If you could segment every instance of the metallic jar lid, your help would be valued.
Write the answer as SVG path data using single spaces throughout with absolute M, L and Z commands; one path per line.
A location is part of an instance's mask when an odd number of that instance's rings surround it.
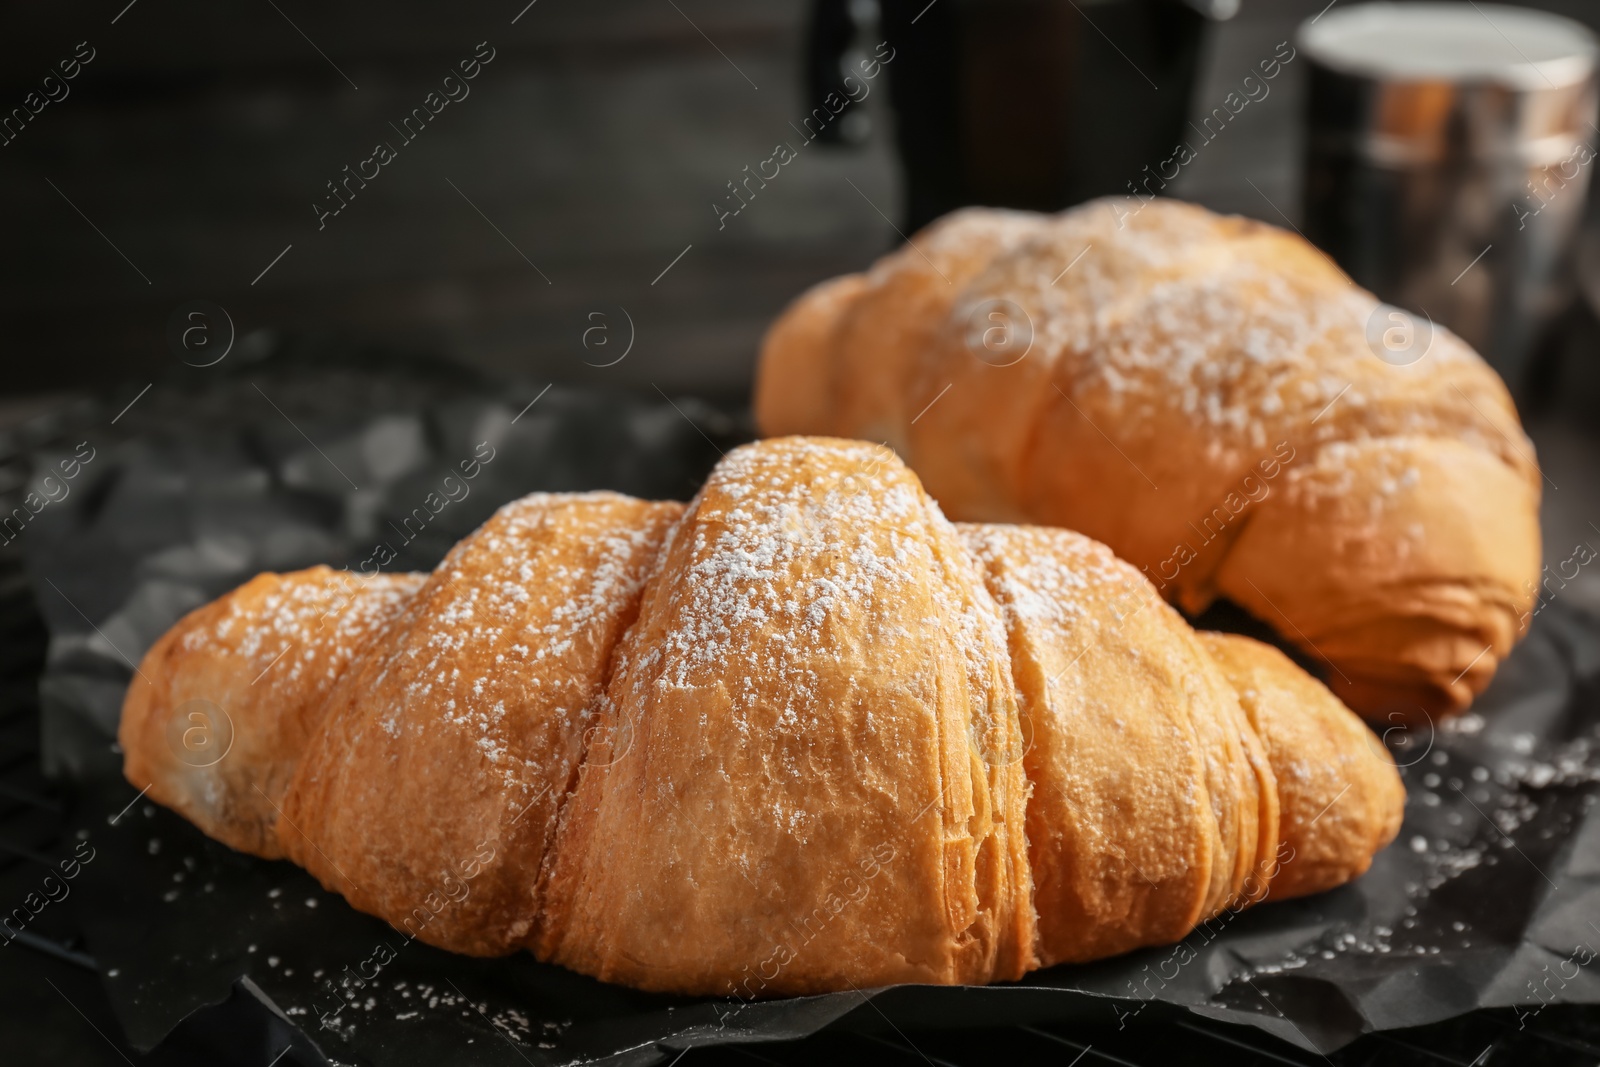
M 1312 127 L 1324 150 L 1349 151 L 1375 164 L 1402 167 L 1440 163 L 1452 158 L 1538 167 L 1555 164 L 1571 153 L 1574 139 L 1597 134 L 1589 125 L 1600 46 L 1587 28 L 1571 19 L 1531 9 L 1472 3 L 1371 3 L 1327 11 L 1301 28 L 1297 44 L 1311 59 L 1321 83 L 1313 103 Z

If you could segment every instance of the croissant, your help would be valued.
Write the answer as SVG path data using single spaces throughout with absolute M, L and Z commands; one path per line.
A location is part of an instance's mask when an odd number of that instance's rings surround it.
M 1059 528 L 951 524 L 892 452 L 863 442 L 787 437 L 744 446 L 726 456 L 690 505 L 606 494 L 534 494 L 503 507 L 426 576 L 354 576 L 324 567 L 260 577 L 182 619 L 147 652 L 127 693 L 120 730 L 128 780 L 220 840 L 257 855 L 292 858 L 352 904 L 435 946 L 485 957 L 524 949 L 585 974 L 649 990 L 748 997 L 916 982 L 981 983 L 1176 940 L 1221 911 L 1319 891 L 1358 877 L 1399 828 L 1404 793 L 1391 758 L 1360 720 L 1277 650 L 1242 637 L 1194 632 L 1139 572 L 1093 540 Z M 182 742 L 197 701 L 232 732 L 226 753 Z
M 1467 345 L 1443 328 L 1421 323 L 1413 333 L 1306 241 L 1274 227 L 1168 200 L 1149 201 L 1136 211 L 1106 199 L 1053 216 L 968 208 L 936 222 L 866 272 L 824 282 L 800 297 L 770 328 L 761 355 L 753 406 L 763 434 L 822 433 L 886 442 L 907 460 L 953 519 L 1059 524 L 1095 537 L 1143 570 L 1166 596 L 1192 614 L 1224 596 L 1266 622 L 1325 666 L 1328 682 L 1348 705 L 1375 719 L 1459 712 L 1483 689 L 1526 626 L 1540 572 L 1539 469 L 1502 381 Z

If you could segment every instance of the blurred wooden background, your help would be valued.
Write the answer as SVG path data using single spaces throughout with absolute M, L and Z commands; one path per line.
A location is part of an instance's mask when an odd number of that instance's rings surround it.
M 65 390 L 137 389 L 177 362 L 165 336 L 174 309 L 200 298 L 225 306 L 241 336 L 256 330 L 315 331 L 433 353 L 522 378 L 737 394 L 747 387 L 761 329 L 810 282 L 864 265 L 897 242 L 900 199 L 882 77 L 866 102 L 877 131 L 862 148 L 811 146 L 721 231 L 711 207 L 745 166 L 766 158 L 799 118 L 804 0 L 631 0 L 362 5 L 253 0 L 219 6 L 187 0 L 95 0 L 89 3 L 8 6 L 0 39 L 0 110 L 15 107 L 83 40 L 96 50 L 63 102 L 49 104 L 0 154 L 0 193 L 6 206 L 0 248 L 0 319 L 5 325 L 0 422 Z M 1268 100 L 1250 108 L 1185 174 L 1179 195 L 1280 223 L 1297 212 L 1301 64 L 1289 66 Z M 1326 0 L 1245 0 L 1241 14 L 1211 31 L 1192 105 L 1205 111 Z M 497 58 L 320 233 L 312 207 L 343 167 L 362 160 L 482 40 Z M 603 321 L 612 347 L 585 351 L 582 332 Z M 626 338 L 625 308 L 637 335 L 628 359 L 604 369 Z M 1553 5 L 1593 20 L 1595 4 L 1564 0 Z M 1140 100 L 1106 100 L 1106 107 L 1136 111 Z
M 799 115 L 799 42 L 805 6 L 797 0 L 758 4 L 712 0 L 660 0 L 538 0 L 511 24 L 524 4 L 307 5 L 298 0 L 221 5 L 140 0 L 110 24 L 128 0 L 10 9 L 0 41 L 0 107 L 12 107 L 84 39 L 97 50 L 63 102 L 48 105 L 0 155 L 0 192 L 7 204 L 0 307 L 6 326 L 6 393 L 100 385 L 155 373 L 175 359 L 165 343 L 166 319 L 179 304 L 198 297 L 224 305 L 242 334 L 257 328 L 328 330 L 451 355 L 474 365 L 539 377 L 694 388 L 742 386 L 759 331 L 787 298 L 814 280 L 859 266 L 887 248 L 894 235 L 864 194 L 891 215 L 897 204 L 885 141 L 849 151 L 812 146 L 720 233 L 711 206 L 745 165 L 767 158 Z M 320 233 L 312 207 L 346 163 L 354 167 L 413 107 L 485 39 L 497 52 L 460 103 L 451 104 Z M 599 310 L 619 342 L 627 326 L 616 308 L 625 307 L 638 328 L 634 351 L 615 368 L 594 369 L 622 347 L 587 354 L 579 340 Z M 250 283 L 288 244 L 294 247 L 254 286 Z M 694 246 L 654 287 L 650 283 L 690 244 Z

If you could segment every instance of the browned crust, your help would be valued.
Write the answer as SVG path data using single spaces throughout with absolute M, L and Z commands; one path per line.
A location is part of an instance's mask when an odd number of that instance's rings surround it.
M 396 578 L 365 642 L 327 682 L 302 672 L 275 693 L 284 714 L 270 760 L 248 745 L 214 782 L 230 800 L 200 812 L 182 799 L 186 769 L 164 758 L 160 723 L 191 692 L 246 699 L 257 660 L 231 651 L 219 617 L 265 622 L 264 591 L 290 585 L 315 601 L 338 580 L 326 569 L 260 578 L 185 619 L 144 658 L 122 724 L 128 776 L 223 840 L 260 844 L 261 811 L 235 803 L 276 759 L 294 769 L 274 829 L 278 848 L 355 905 L 434 945 L 483 956 L 525 948 L 580 972 L 646 989 L 750 998 L 906 982 L 969 983 L 1011 979 L 1046 963 L 1091 959 L 1180 938 L 1210 915 L 1354 878 L 1395 831 L 1403 792 L 1366 728 L 1328 692 L 1275 652 L 1238 640 L 1194 633 L 1136 570 L 1090 539 L 1057 528 L 951 525 L 905 466 L 883 448 L 834 439 L 782 438 L 736 449 L 687 508 L 606 494 L 535 495 L 509 505 L 454 550 L 431 576 Z M 1308 818 L 1337 782 L 1302 770 L 1302 758 L 1350 771 L 1352 787 Z
M 1472 350 L 1440 326 L 1421 360 L 1399 367 L 1376 357 L 1366 336 L 1380 305 L 1296 234 L 1164 199 L 1133 212 L 1107 199 L 1052 216 L 968 209 L 939 221 L 866 273 L 833 279 L 799 300 L 769 332 L 758 380 L 786 383 L 758 394 L 757 417 L 764 433 L 826 433 L 888 442 L 903 455 L 950 516 L 969 521 L 1033 522 L 1069 527 L 1101 540 L 1152 577 L 1168 599 L 1197 612 L 1219 595 L 1233 599 L 1328 666 L 1327 679 L 1352 707 L 1376 720 L 1454 713 L 1483 689 L 1522 632 L 1540 571 L 1539 471 L 1504 384 Z M 974 316 L 999 301 L 1032 330 L 1027 356 L 1002 367 L 978 357 Z
M 326 696 L 346 669 L 407 603 L 424 579 L 418 574 L 362 576 L 320 566 L 287 574 L 264 573 L 225 596 L 191 612 L 171 628 L 146 655 L 126 694 L 119 732 L 127 779 L 155 800 L 182 813 L 210 835 L 238 849 L 273 859 L 284 855 L 275 830 L 281 803 L 309 739 L 320 723 Z
M 1338 886 L 1367 872 L 1374 854 L 1392 841 L 1400 828 L 1405 792 L 1392 758 L 1375 735 L 1350 713 L 1329 690 L 1297 667 L 1281 651 L 1241 635 L 1201 632 L 1197 636 L 1232 685 L 1276 772 L 1281 816 L 1279 864 L 1270 882 L 1270 895 L 1277 900 L 1298 897 Z
M 638 589 L 654 564 L 663 535 L 683 506 L 599 493 L 568 496 L 535 495 L 507 505 L 448 555 L 398 619 L 329 694 L 321 730 L 311 741 L 288 795 L 279 832 L 288 855 L 350 901 L 432 944 L 483 956 L 511 951 L 527 936 L 542 908 L 536 878 L 577 763 L 587 706 L 607 671 L 613 645 L 632 620 Z

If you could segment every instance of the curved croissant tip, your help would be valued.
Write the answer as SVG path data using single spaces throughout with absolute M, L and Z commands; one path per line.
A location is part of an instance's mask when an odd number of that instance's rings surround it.
M 789 435 L 760 439 L 740 446 L 727 453 L 713 470 L 706 483 L 708 487 L 726 479 L 735 478 L 756 468 L 772 468 L 774 474 L 790 477 L 790 471 L 796 464 L 806 464 L 864 480 L 863 488 L 884 481 L 910 482 L 922 488 L 920 479 L 888 443 L 815 435 Z
M 882 461 L 892 458 L 899 463 L 899 457 L 889 445 L 864 440 L 823 435 L 793 434 L 760 439 L 740 446 L 726 455 L 725 460 L 744 453 L 817 453 L 833 455 L 843 459 L 866 458 Z

